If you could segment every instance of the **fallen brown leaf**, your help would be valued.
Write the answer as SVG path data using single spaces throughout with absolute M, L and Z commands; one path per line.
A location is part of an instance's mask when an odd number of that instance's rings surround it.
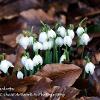
M 75 65 L 71 64 L 48 64 L 44 66 L 42 70 L 35 74 L 43 77 L 49 77 L 52 81 L 53 79 L 52 84 L 54 85 L 64 87 L 68 86 L 69 87 L 73 85 L 76 80 L 77 80 L 80 75 L 82 71 L 81 68 Z

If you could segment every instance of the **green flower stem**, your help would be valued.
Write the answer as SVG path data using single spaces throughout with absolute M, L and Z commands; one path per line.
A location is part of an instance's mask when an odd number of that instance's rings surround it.
M 81 26 L 83 22 L 87 20 L 86 16 L 79 24 L 79 26 Z
M 33 75 L 33 70 L 30 70 L 30 76 Z
M 60 59 L 61 55 L 61 49 L 62 48 L 58 47 L 58 61 Z
M 82 59 L 84 56 L 84 52 L 85 46 L 83 46 L 83 51 L 81 57 Z
M 24 72 L 25 78 L 27 75 L 27 71 L 25 67 L 24 68 Z
M 69 62 L 70 59 L 69 58 L 68 46 L 66 44 L 66 60 Z
M 58 63 L 58 54 L 57 45 L 55 48 L 56 53 L 56 57 L 55 62 Z
M 50 49 L 46 50 L 45 55 L 45 64 L 49 64 L 50 62 L 50 50 L 48 50 Z
M 53 63 L 58 63 L 58 54 L 57 47 L 54 43 L 53 53 L 54 55 L 53 59 Z
M 38 55 L 38 51 L 35 51 L 35 55 Z

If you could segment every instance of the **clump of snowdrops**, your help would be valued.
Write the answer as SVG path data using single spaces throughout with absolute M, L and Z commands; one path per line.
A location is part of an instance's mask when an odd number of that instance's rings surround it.
M 77 36 L 77 49 L 79 46 L 83 46 L 88 45 L 88 43 L 90 40 L 90 38 L 88 34 L 87 35 L 87 31 L 86 27 L 82 27 L 82 25 L 83 19 L 79 24 L 77 28 L 74 29 L 74 26 L 71 24 L 66 28 L 60 24 L 57 23 L 52 29 L 49 25 L 48 25 L 42 22 L 41 21 L 42 25 L 41 30 L 37 39 L 32 32 L 33 31 L 26 31 L 28 30 L 23 31 L 21 35 L 16 38 L 17 42 L 20 46 L 24 48 L 25 51 L 21 58 L 21 62 L 23 66 L 22 70 L 18 70 L 17 73 L 17 77 L 18 79 L 22 79 L 26 76 L 30 76 L 33 75 L 43 67 L 44 65 L 49 64 L 56 63 L 60 63 L 60 64 L 66 61 L 70 63 L 71 62 L 70 57 L 70 56 L 72 52 L 72 47 L 75 35 Z M 8 74 L 8 68 L 10 67 L 14 67 L 12 63 L 11 62 L 4 59 L 2 55 L 0 65 L 0 70 L 6 74 Z M 93 74 L 94 72 L 95 66 L 90 60 L 88 56 L 86 54 L 86 56 L 82 58 L 86 60 L 85 71 L 86 73 Z M 29 48 L 33 49 L 32 50 L 32 52 L 29 51 Z

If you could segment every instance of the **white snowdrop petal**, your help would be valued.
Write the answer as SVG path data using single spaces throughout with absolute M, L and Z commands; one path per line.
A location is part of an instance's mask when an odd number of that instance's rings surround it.
M 47 32 L 48 38 L 53 38 L 51 39 L 56 38 L 56 35 L 55 31 L 54 31 L 51 29 Z
M 16 43 L 19 43 L 20 39 L 21 38 L 25 36 L 23 34 L 19 34 L 16 38 Z
M 27 56 L 23 56 L 21 59 L 21 62 L 24 66 L 27 59 Z
M 9 66 L 10 67 L 14 67 L 11 62 L 7 61 L 8 60 L 5 60 L 1 61 L 0 67 L 1 71 L 4 71 L 2 72 L 7 73 L 8 71 Z
M 35 55 L 33 59 L 34 66 L 36 66 L 40 64 L 41 66 L 43 64 L 43 60 L 41 56 L 39 55 Z
M 86 73 L 89 73 L 89 71 L 91 75 L 92 74 L 94 73 L 95 65 L 92 63 L 90 62 L 86 64 L 85 69 Z
M 63 44 L 63 39 L 61 37 L 57 37 L 55 41 L 56 45 L 60 46 L 60 48 Z
M 24 49 L 28 49 L 27 48 L 29 44 L 29 38 L 27 37 L 22 37 L 23 38 L 20 38 L 19 43 Z
M 47 38 L 47 33 L 45 32 L 41 32 L 39 35 L 39 42 L 43 43 L 43 42 L 47 41 L 48 37 Z
M 49 40 L 48 43 L 48 49 L 51 49 L 53 46 L 53 40 Z
M 62 26 L 60 26 L 57 30 L 57 35 L 58 33 L 61 37 L 65 37 L 66 35 L 66 29 Z
M 60 58 L 60 63 L 62 63 L 65 59 L 66 61 L 66 55 L 64 53 Z
M 35 42 L 33 45 L 33 50 L 35 51 L 42 50 L 43 47 L 41 43 L 39 42 Z
M 88 34 L 84 33 L 80 38 L 80 44 L 85 45 L 87 45 L 90 40 L 90 38 Z
M 30 58 L 26 60 L 25 65 L 26 69 L 28 70 L 32 70 L 34 66 L 33 63 L 33 62 Z
M 77 35 L 79 36 L 86 31 L 84 29 L 83 27 L 78 27 L 76 31 Z
M 22 72 L 20 71 L 18 71 L 17 74 L 17 78 L 19 79 L 23 79 L 23 75 L 24 76 Z
M 67 30 L 68 36 L 69 36 L 73 39 L 75 35 L 74 31 L 70 29 Z
M 49 47 L 49 43 L 47 41 L 43 43 L 43 50 L 47 50 Z
M 70 36 L 65 36 L 64 39 L 64 45 L 68 45 L 70 47 L 72 44 L 72 40 Z

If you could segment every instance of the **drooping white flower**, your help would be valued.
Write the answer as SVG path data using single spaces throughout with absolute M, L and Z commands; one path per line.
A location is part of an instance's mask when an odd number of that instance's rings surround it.
M 36 66 L 40 64 L 41 66 L 43 64 L 43 60 L 41 56 L 39 55 L 35 55 L 33 59 L 34 66 Z
M 91 62 L 90 62 L 86 64 L 85 67 L 85 72 L 88 73 L 93 74 L 94 73 L 95 65 Z
M 25 36 L 23 34 L 19 34 L 16 38 L 16 43 L 19 43 L 20 39 L 21 38 Z
M 49 44 L 47 40 L 46 42 L 43 43 L 43 50 L 47 50 L 49 48 Z
M 19 41 L 19 43 L 24 49 L 28 49 L 27 48 L 29 44 L 29 39 L 26 35 L 26 37 L 21 37 Z
M 49 29 L 47 33 L 48 37 L 49 38 L 53 38 L 51 39 L 56 38 L 56 35 L 55 30 L 54 32 L 51 28 L 50 31 Z
M 64 45 L 66 45 L 70 47 L 72 44 L 72 38 L 69 36 L 65 36 L 64 39 Z
M 79 36 L 86 31 L 84 29 L 83 27 L 78 27 L 76 31 L 77 35 Z
M 83 45 L 87 45 L 90 40 L 90 38 L 88 34 L 84 33 L 80 38 L 80 44 Z
M 30 59 L 27 59 L 24 66 L 25 66 L 27 70 L 33 70 L 34 65 L 33 61 L 29 58 Z
M 43 42 L 47 41 L 48 37 L 47 38 L 47 33 L 45 32 L 41 32 L 39 35 L 39 42 L 43 43 Z
M 67 31 L 68 35 L 69 36 L 73 39 L 75 35 L 74 31 L 72 29 L 68 29 Z
M 9 72 L 8 71 L 9 66 L 10 67 L 14 67 L 10 61 L 4 60 L 2 62 L 1 60 L 0 66 L 0 70 L 4 72 L 5 73 Z
M 31 35 L 29 38 L 29 45 L 33 45 L 34 41 L 33 42 L 34 39 Z
M 17 74 L 17 78 L 19 79 L 23 79 L 23 75 L 24 76 L 22 72 L 20 71 L 18 71 Z
M 48 48 L 50 51 L 51 47 L 52 49 L 54 44 L 53 40 L 49 40 L 48 43 Z
M 65 59 L 66 61 L 66 55 L 64 53 L 60 58 L 60 63 L 62 63 Z
M 57 29 L 57 33 L 62 37 L 65 37 L 66 35 L 66 29 L 62 26 L 61 26 Z
M 28 59 L 27 56 L 22 56 L 21 61 L 21 62 L 24 66 L 27 59 Z
M 56 45 L 60 46 L 60 48 L 63 44 L 63 39 L 61 37 L 57 37 L 55 41 Z
M 35 42 L 33 45 L 33 50 L 35 51 L 42 50 L 43 47 L 41 43 L 39 42 Z

